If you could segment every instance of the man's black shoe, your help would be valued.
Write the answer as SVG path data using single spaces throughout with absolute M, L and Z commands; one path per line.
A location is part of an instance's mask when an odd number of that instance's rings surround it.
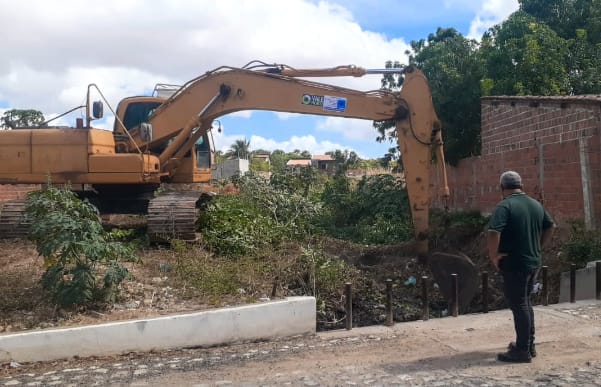
M 524 350 L 520 350 L 514 347 L 513 349 L 509 349 L 506 353 L 498 353 L 497 358 L 499 361 L 516 363 L 530 363 L 532 359 L 529 352 Z
M 533 358 L 537 356 L 536 348 L 535 344 L 531 344 L 529 351 L 530 352 L 530 356 Z M 516 349 L 515 342 L 510 342 L 509 346 L 508 347 L 509 350 Z

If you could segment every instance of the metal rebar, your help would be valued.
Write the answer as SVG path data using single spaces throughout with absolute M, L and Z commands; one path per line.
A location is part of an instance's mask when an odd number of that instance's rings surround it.
M 346 283 L 345 286 L 345 296 L 346 300 L 345 304 L 346 318 L 346 322 L 345 320 L 347 330 L 351 330 L 352 328 L 352 287 L 351 283 Z
M 595 263 L 595 297 L 597 300 L 601 300 L 601 261 L 597 261 L 597 263 Z
M 482 303 L 483 313 L 488 313 L 489 309 L 488 300 L 488 272 L 484 271 L 481 278 L 482 282 Z
M 575 303 L 576 297 L 575 292 L 576 294 L 576 265 L 571 263 L 570 268 L 570 303 Z
M 451 297 L 452 295 L 451 305 L 452 313 L 453 317 L 457 317 L 459 313 L 458 286 L 458 275 L 454 273 L 451 276 L 452 292 Z
M 544 306 L 548 306 L 549 302 L 549 291 L 548 270 L 548 266 L 542 266 L 542 301 Z
M 394 325 L 393 324 L 393 312 L 392 291 L 392 280 L 387 278 L 386 283 L 386 320 L 385 325 L 390 326 Z
M 423 306 L 422 319 L 423 320 L 425 321 L 429 319 L 429 303 L 428 286 L 429 282 L 428 280 L 428 276 L 422 276 L 422 302 Z

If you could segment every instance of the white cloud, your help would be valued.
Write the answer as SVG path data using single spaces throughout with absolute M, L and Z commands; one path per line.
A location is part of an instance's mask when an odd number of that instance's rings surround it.
M 373 141 L 378 134 L 372 125 L 372 121 L 370 121 L 359 119 L 353 119 L 338 117 L 327 117 L 319 120 L 317 124 L 316 129 L 321 131 L 337 133 L 341 134 L 343 138 L 351 140 L 358 140 Z
M 301 136 L 292 136 L 287 140 L 281 141 L 277 141 L 273 139 L 255 135 L 250 136 L 250 138 L 240 135 L 226 135 L 222 133 L 213 132 L 215 144 L 215 148 L 223 152 L 227 152 L 232 144 L 237 140 L 243 140 L 250 141 L 250 146 L 251 150 L 256 150 L 261 149 L 271 151 L 278 149 L 288 152 L 291 152 L 297 149 L 302 151 L 307 150 L 312 154 L 323 154 L 328 151 L 332 151 L 338 149 L 348 149 L 342 145 L 329 141 L 320 141 L 311 135 Z
M 236 117 L 248 119 L 252 117 L 252 110 L 247 110 L 243 111 L 240 111 L 232 113 L 231 112 L 228 116 L 232 117 Z
M 57 3 L 44 0 L 32 0 L 25 2 L 3 2 L 0 18 L 0 38 L 4 51 L 11 54 L 0 62 L 0 100 L 8 101 L 11 108 L 33 108 L 41 110 L 47 115 L 62 112 L 82 102 L 87 83 L 97 83 L 114 106 L 123 97 L 148 91 L 158 82 L 180 84 L 220 65 L 241 66 L 254 59 L 288 64 L 297 67 L 327 67 L 345 64 L 354 64 L 370 68 L 379 68 L 388 59 L 402 59 L 408 46 L 402 39 L 389 40 L 380 34 L 363 30 L 345 8 L 325 2 L 317 3 L 299 0 L 287 0 L 284 7 L 280 0 L 247 1 L 173 0 L 133 1 L 107 0 L 100 2 L 89 0 L 74 0 Z M 379 88 L 380 76 L 370 76 L 359 79 L 327 79 L 341 85 L 366 90 Z
M 332 151 L 338 149 L 344 149 L 344 146 L 330 141 L 319 141 L 313 135 L 299 136 L 293 136 L 289 139 L 284 141 L 275 141 L 275 140 L 253 135 L 250 139 L 251 149 L 263 149 L 271 151 L 278 149 L 283 150 L 287 152 L 291 152 L 297 149 L 302 151 L 307 150 L 312 154 L 323 154 L 328 151 Z
M 509 15 L 518 10 L 519 7 L 518 0 L 481 0 L 481 4 L 476 16 L 472 21 L 470 26 L 470 30 L 468 34 L 469 38 L 480 40 L 484 32 L 492 26 L 501 22 L 506 19 Z

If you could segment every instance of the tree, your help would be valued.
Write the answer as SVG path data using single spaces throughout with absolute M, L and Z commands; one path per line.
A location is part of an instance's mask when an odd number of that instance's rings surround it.
M 242 159 L 249 159 L 251 154 L 250 149 L 250 141 L 244 139 L 238 139 L 231 145 L 229 151 L 224 155 L 227 157 L 236 157 Z
M 344 150 L 344 151 L 337 149 L 338 150 L 326 152 L 326 155 L 330 156 L 335 160 L 340 171 L 345 171 L 349 169 L 356 168 L 358 164 L 361 159 L 358 156 L 355 151 Z
M 272 152 L 270 156 L 270 160 L 273 172 L 282 172 L 285 170 L 287 161 L 289 160 L 285 151 L 277 149 Z
M 576 38 L 570 40 L 568 44 L 569 48 L 568 53 L 567 68 L 571 94 L 597 94 L 601 93 L 601 66 L 598 65 L 601 63 L 601 44 L 590 44 L 587 40 L 587 30 L 581 29 L 577 31 Z
M 601 61 L 601 0 L 520 0 L 520 9 L 554 31 L 567 42 L 567 56 L 566 71 L 569 76 L 569 94 L 594 94 L 601 93 L 601 69 L 598 65 Z
M 456 164 L 460 158 L 480 154 L 480 102 L 481 92 L 480 83 L 484 70 L 483 63 L 478 51 L 478 43 L 474 40 L 468 39 L 452 28 L 438 28 L 435 34 L 430 34 L 427 40 L 411 41 L 411 51 L 406 52 L 409 56 L 409 63 L 421 69 L 428 80 L 431 89 L 434 105 L 442 124 L 446 158 L 452 164 Z M 395 90 L 402 86 L 402 78 L 387 75 L 382 80 L 383 89 Z M 376 126 L 380 133 L 378 140 L 382 141 L 392 134 L 385 131 L 391 127 L 391 123 L 384 123 Z M 388 61 L 385 67 L 400 67 L 400 63 Z
M 216 150 L 218 151 L 215 151 L 215 163 L 220 163 L 224 161 L 226 157 L 225 157 L 224 153 L 220 150 Z
M 129 276 L 127 268 L 121 264 L 126 261 L 138 261 L 132 245 L 122 243 L 117 240 L 124 232 L 120 230 L 109 232 L 103 230 L 97 209 L 88 202 L 80 200 L 70 189 L 49 188 L 32 192 L 28 196 L 26 210 L 27 217 L 31 225 L 30 238 L 35 242 L 38 254 L 43 257 L 46 270 L 42 277 L 42 285 L 52 296 L 55 302 L 63 306 L 92 305 L 98 302 L 114 302 L 119 291 L 119 285 Z
M 597 0 L 519 0 L 521 10 L 535 18 L 539 21 L 544 23 L 564 39 L 571 39 L 576 37 L 578 29 L 591 29 L 593 33 L 591 36 L 592 41 L 599 38 L 597 27 L 600 21 L 598 18 L 601 12 L 601 1 Z
M 37 110 L 31 109 L 12 109 L 5 112 L 2 117 L 2 122 L 1 126 L 5 129 L 13 129 L 23 127 L 34 127 L 39 126 L 46 121 L 45 120 L 43 113 Z
M 538 21 L 530 15 L 522 11 L 517 11 L 504 22 L 491 28 L 483 37 L 481 50 L 486 63 L 486 76 L 483 82 L 485 94 L 498 95 L 564 95 L 568 93 L 570 89 L 566 63 L 568 57 L 567 42 L 545 24 Z

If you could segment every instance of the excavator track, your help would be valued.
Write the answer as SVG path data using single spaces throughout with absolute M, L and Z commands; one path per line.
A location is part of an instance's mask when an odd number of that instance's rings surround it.
M 174 239 L 189 240 L 187 241 L 196 240 L 197 236 L 195 224 L 200 212 L 197 205 L 202 192 L 192 191 L 187 192 L 177 191 L 161 193 L 160 195 L 149 202 L 147 218 L 147 233 L 151 240 L 158 241 L 168 241 Z
M 27 238 L 29 231 L 29 223 L 26 222 L 25 217 L 26 200 L 10 200 L 0 204 L 0 239 L 19 238 Z

